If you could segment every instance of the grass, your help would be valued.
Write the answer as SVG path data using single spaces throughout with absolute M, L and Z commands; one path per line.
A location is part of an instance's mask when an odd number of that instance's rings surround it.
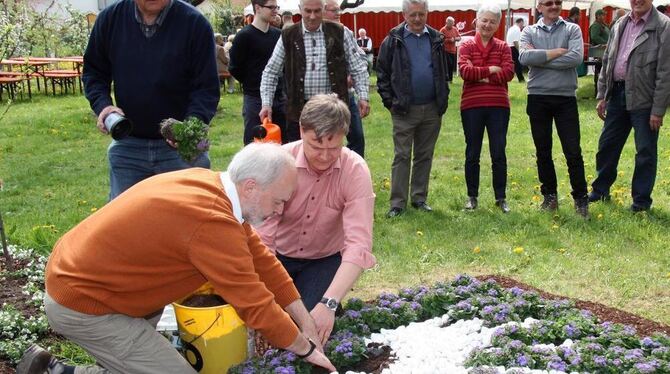
M 670 325 L 670 262 L 667 227 L 670 223 L 669 141 L 662 133 L 659 142 L 659 168 L 652 211 L 647 214 L 632 214 L 626 210 L 630 203 L 630 180 L 633 169 L 634 148 L 631 136 L 620 162 L 620 176 L 613 188 L 613 202 L 591 205 L 592 220 L 586 221 L 574 214 L 565 160 L 555 135 L 554 155 L 559 182 L 559 211 L 555 215 L 539 211 L 539 193 L 533 145 L 525 109 L 525 84 L 509 83 L 512 107 L 508 139 L 508 199 L 513 212 L 504 216 L 494 206 L 489 155 L 486 143 L 482 153 L 480 208 L 473 213 L 460 211 L 466 196 L 463 172 L 464 144 L 459 109 L 461 83 L 457 80 L 453 85 L 434 159 L 429 198 L 435 212 L 427 214 L 410 209 L 403 217 L 390 220 L 384 217 L 388 208 L 390 168 L 393 155 L 390 116 L 375 92 L 371 94 L 372 114 L 363 121 L 366 137 L 366 154 L 377 195 L 373 250 L 379 265 L 364 274 L 352 294 L 366 298 L 385 290 L 448 278 L 458 273 L 506 275 L 553 293 L 595 301 L 626 310 Z M 0 179 L 4 184 L 0 197 L 0 207 L 11 241 L 22 246 L 36 248 L 47 253 L 59 237 L 106 202 L 108 191 L 106 149 L 110 139 L 99 134 L 87 102 L 82 96 L 47 97 L 37 94 L 32 101 L 15 102 L 0 124 Z M 213 169 L 221 171 L 242 143 L 241 94 L 229 95 L 224 93 L 211 132 L 213 145 L 210 154 Z M 595 175 L 595 152 L 602 123 L 595 112 L 592 77 L 582 77 L 578 91 L 583 153 L 589 182 Z

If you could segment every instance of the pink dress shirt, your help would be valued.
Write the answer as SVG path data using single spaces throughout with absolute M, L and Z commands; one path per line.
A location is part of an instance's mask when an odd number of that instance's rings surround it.
M 376 260 L 372 252 L 372 232 L 375 195 L 373 191 L 371 177 L 367 164 L 359 155 L 347 148 L 342 148 L 341 155 L 329 169 L 319 174 L 311 169 L 304 155 L 302 141 L 296 141 L 283 146 L 296 158 L 296 165 L 298 173 L 298 183 L 294 194 L 286 204 L 282 215 L 269 218 L 256 229 L 262 240 L 272 251 L 291 258 L 314 259 L 322 258 L 341 252 L 343 262 L 353 263 L 366 270 L 375 265 Z
M 633 48 L 635 40 L 644 28 L 651 12 L 651 8 L 648 12 L 637 20 L 632 17 L 633 13 L 632 11 L 627 15 L 628 19 L 619 43 L 616 59 L 613 71 L 613 77 L 614 81 L 625 81 L 628 62 L 628 58 Z

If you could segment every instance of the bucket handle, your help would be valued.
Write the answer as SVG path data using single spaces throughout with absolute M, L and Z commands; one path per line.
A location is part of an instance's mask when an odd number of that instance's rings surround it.
M 211 329 L 221 316 L 220 312 L 219 314 L 218 312 L 217 315 L 213 322 L 211 323 L 207 329 L 190 341 L 186 342 L 186 344 L 191 344 L 201 337 L 207 332 Z

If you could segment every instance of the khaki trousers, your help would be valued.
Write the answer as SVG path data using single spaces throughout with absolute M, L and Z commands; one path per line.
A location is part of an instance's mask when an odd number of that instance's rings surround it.
M 79 345 L 95 358 L 100 366 L 76 367 L 74 372 L 78 374 L 107 373 L 196 373 L 189 364 L 177 351 L 167 339 L 155 330 L 160 314 L 148 320 L 143 318 L 135 318 L 120 314 L 94 315 L 83 314 L 60 305 L 45 292 L 44 305 L 49 324 L 53 330 Z
M 434 150 L 441 127 L 442 116 L 438 114 L 437 108 L 434 102 L 429 104 L 419 105 L 411 105 L 407 114 L 403 115 L 392 114 L 393 129 L 394 157 L 392 168 L 390 206 L 394 208 L 405 208 L 408 196 L 411 193 L 411 203 L 417 203 L 426 202 L 427 198 L 429 180 Z M 410 184 L 410 169 L 411 171 L 411 192 L 409 190 Z

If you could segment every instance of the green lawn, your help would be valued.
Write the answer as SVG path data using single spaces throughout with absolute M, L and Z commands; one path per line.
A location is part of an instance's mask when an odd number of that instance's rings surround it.
M 533 146 L 525 109 L 525 85 L 514 82 L 510 84 L 512 110 L 508 140 L 508 199 L 513 213 L 504 216 L 494 207 L 490 173 L 490 161 L 486 143 L 482 155 L 480 207 L 476 212 L 461 212 L 466 195 L 463 173 L 464 141 L 458 108 L 461 86 L 458 80 L 451 88 L 450 103 L 435 154 L 429 200 L 435 211 L 431 215 L 411 210 L 402 217 L 391 220 L 384 217 L 388 208 L 390 168 L 393 155 L 390 116 L 375 92 L 371 94 L 372 113 L 364 122 L 367 155 L 377 196 L 373 250 L 379 265 L 364 274 L 353 294 L 367 298 L 383 289 L 395 290 L 400 287 L 447 278 L 459 273 L 506 275 L 553 293 L 596 301 L 633 312 L 670 325 L 670 257 L 668 251 L 670 216 L 669 180 L 670 152 L 668 139 L 662 133 L 659 149 L 659 169 L 652 212 L 633 215 L 628 211 L 634 150 L 631 137 L 622 156 L 620 177 L 614 187 L 612 202 L 591 205 L 592 219 L 586 222 L 574 213 L 565 163 L 555 135 L 555 159 L 559 180 L 559 212 L 555 215 L 539 211 L 539 192 Z M 48 252 L 59 236 L 106 202 L 108 187 L 106 148 L 110 140 L 95 129 L 94 118 L 83 96 L 47 97 L 38 94 L 32 101 L 15 102 L 0 124 L 0 176 L 3 186 L 0 196 L 0 207 L 11 242 Z M 218 115 L 213 122 L 211 136 L 213 144 L 210 154 L 213 169 L 224 169 L 231 157 L 242 145 L 241 94 L 223 95 Z M 583 149 L 588 179 L 592 180 L 595 173 L 594 160 L 601 123 L 595 112 L 592 77 L 580 78 L 579 99 Z

